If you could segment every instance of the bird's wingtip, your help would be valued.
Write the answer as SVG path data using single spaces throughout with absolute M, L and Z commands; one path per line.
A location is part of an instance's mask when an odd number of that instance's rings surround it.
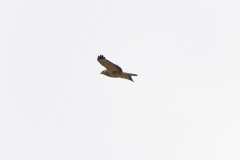
M 98 60 L 104 59 L 106 58 L 102 55 L 99 55 L 97 59 Z

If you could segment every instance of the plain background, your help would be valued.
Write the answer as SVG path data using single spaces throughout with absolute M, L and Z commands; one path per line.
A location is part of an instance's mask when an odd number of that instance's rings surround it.
M 240 159 L 240 120 L 239 116 L 240 98 L 240 6 L 238 0 L 154 0 L 123 0 L 119 1 L 109 0 L 98 1 L 94 0 L 85 1 L 73 0 L 51 0 L 31 1 L 25 0 L 13 1 L 1 0 L 0 5 L 0 125 L 0 160 L 7 160 L 174 160 L 178 159 L 185 160 L 236 160 Z M 137 74 L 133 82 L 127 80 L 109 78 L 100 74 L 104 68 L 96 61 L 99 54 L 122 67 L 124 71 Z

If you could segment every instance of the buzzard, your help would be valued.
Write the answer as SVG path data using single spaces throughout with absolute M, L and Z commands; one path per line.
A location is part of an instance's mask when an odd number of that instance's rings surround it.
M 104 70 L 99 74 L 102 74 L 109 77 L 116 78 L 122 78 L 135 82 L 133 81 L 131 76 L 136 76 L 138 75 L 134 74 L 123 72 L 121 68 L 117 65 L 113 63 L 108 60 L 102 55 L 99 55 L 97 59 L 99 63 L 107 69 L 108 70 Z

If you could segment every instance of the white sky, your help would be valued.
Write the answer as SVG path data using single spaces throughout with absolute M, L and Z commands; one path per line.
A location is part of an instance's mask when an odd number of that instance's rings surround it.
M 240 6 L 237 0 L 170 0 L 160 1 L 126 0 L 116 1 L 110 0 L 96 1 L 67 0 L 13 1 L 1 0 L 0 5 L 0 145 L 0 160 L 7 160 L 183 160 L 238 160 L 240 148 L 240 71 Z M 97 61 L 97 57 L 101 54 L 121 67 L 124 71 L 137 74 L 133 82 L 127 80 L 109 78 L 99 73 L 104 69 Z

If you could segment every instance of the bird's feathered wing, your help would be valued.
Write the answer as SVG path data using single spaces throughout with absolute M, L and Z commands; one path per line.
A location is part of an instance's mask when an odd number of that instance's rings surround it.
M 122 72 L 122 69 L 117 65 L 113 63 L 108 60 L 102 55 L 99 55 L 97 59 L 100 64 L 105 67 L 108 71 L 113 72 Z

